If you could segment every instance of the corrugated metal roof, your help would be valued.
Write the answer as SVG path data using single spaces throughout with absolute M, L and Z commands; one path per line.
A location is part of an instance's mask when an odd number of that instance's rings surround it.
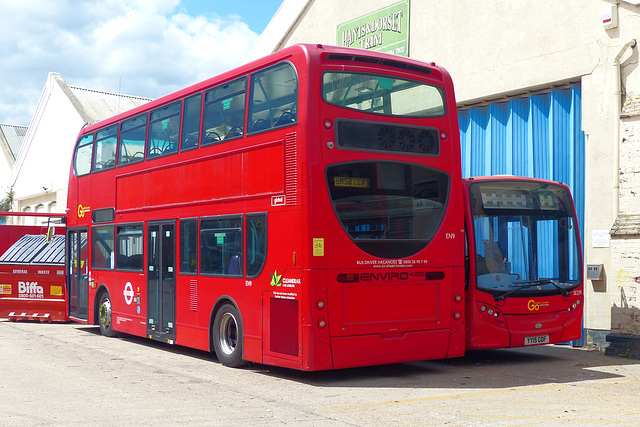
M 103 120 L 151 101 L 153 99 L 111 93 L 92 90 L 69 86 L 70 91 L 77 101 L 74 105 L 85 121 L 89 123 L 94 123 L 98 121 Z
M 25 235 L 10 247 L 0 258 L 0 263 L 7 264 L 30 264 L 34 265 L 47 264 L 57 264 L 62 265 L 65 261 L 65 235 L 55 235 L 51 244 L 47 244 L 45 235 Z
M 17 156 L 25 136 L 28 128 L 23 126 L 19 126 L 0 124 L 0 138 L 4 139 L 14 160 Z

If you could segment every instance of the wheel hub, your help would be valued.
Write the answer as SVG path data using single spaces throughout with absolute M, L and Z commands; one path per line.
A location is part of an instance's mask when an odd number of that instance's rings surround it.
M 100 307 L 99 314 L 99 321 L 106 329 L 110 328 L 111 324 L 111 305 L 110 300 L 106 299 L 102 303 Z
M 225 313 L 220 320 L 219 341 L 220 347 L 226 355 L 231 355 L 235 351 L 237 343 L 237 326 L 235 317 L 230 313 Z

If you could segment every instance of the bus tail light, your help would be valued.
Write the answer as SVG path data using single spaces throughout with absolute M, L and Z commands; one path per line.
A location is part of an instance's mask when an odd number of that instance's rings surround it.
M 358 273 L 352 273 L 348 274 L 338 274 L 337 279 L 338 283 L 355 283 L 360 281 L 360 277 Z
M 317 301 L 316 306 L 319 310 L 321 310 L 325 307 L 325 303 L 324 300 L 321 299 Z
M 456 320 L 460 320 L 462 317 L 461 313 L 457 311 L 455 311 L 453 315 L 454 319 Z
M 321 330 L 322 329 L 326 326 L 326 321 L 323 319 L 319 319 L 318 322 L 318 326 Z

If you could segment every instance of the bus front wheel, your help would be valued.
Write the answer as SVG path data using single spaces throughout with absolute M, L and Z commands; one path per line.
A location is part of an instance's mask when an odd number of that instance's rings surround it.
M 242 320 L 238 309 L 233 304 L 225 303 L 216 313 L 213 324 L 213 344 L 215 353 L 222 364 L 229 367 L 239 367 L 244 365 L 243 354 L 243 331 Z
M 110 297 L 108 292 L 104 292 L 101 296 L 98 311 L 98 318 L 99 322 L 100 330 L 103 335 L 107 337 L 113 337 L 117 336 L 117 332 L 113 330 L 112 323 L 112 307 Z

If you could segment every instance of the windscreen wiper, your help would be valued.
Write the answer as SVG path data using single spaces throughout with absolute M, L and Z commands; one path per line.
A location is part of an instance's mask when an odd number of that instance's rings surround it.
M 523 281 L 519 282 L 513 282 L 514 284 L 517 283 L 521 283 L 521 285 L 502 294 L 497 296 L 494 296 L 494 300 L 497 302 L 504 300 L 506 297 L 519 291 L 523 289 L 534 287 L 540 285 L 539 281 Z
M 557 284 L 551 279 L 536 279 L 538 280 L 520 281 L 514 281 L 513 284 L 518 285 L 515 289 L 510 290 L 500 295 L 493 297 L 496 302 L 504 300 L 506 297 L 519 291 L 523 289 L 549 284 L 551 284 L 555 287 L 561 292 L 563 296 L 567 297 L 571 293 Z
M 516 281 L 513 283 L 518 284 L 534 284 L 541 285 L 550 284 L 557 288 L 561 292 L 563 296 L 568 297 L 571 293 L 564 288 L 558 285 L 554 280 L 558 280 L 559 279 L 551 278 L 545 278 L 543 279 L 534 280 L 528 281 Z

